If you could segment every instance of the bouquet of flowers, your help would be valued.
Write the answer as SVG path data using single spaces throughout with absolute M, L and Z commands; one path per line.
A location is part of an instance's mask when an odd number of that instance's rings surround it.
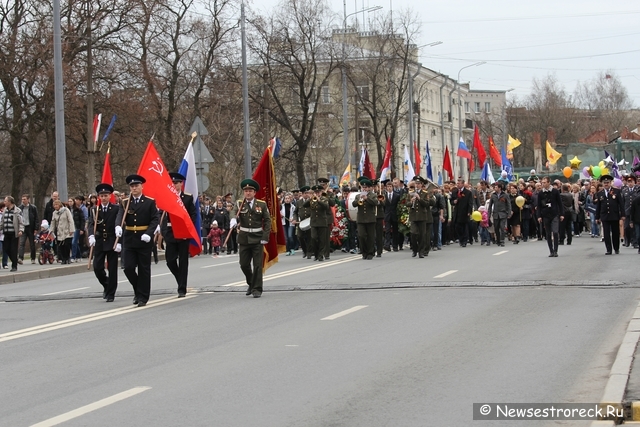
M 398 229 L 399 233 L 405 235 L 409 233 L 410 229 L 409 215 L 409 211 L 410 197 L 408 193 L 404 193 L 397 205 Z
M 330 238 L 330 243 L 336 248 L 340 248 L 344 239 L 348 237 L 348 231 L 347 226 L 348 224 L 344 208 L 339 205 L 335 206 L 331 208 L 333 212 L 334 221 L 332 226 Z

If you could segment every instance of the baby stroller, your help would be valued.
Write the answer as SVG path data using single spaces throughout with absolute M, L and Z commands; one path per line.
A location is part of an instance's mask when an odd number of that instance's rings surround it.
M 40 265 L 46 264 L 48 260 L 49 264 L 53 264 L 55 260 L 53 248 L 54 235 L 50 232 L 46 232 L 39 235 L 36 241 L 41 244 L 41 248 L 40 252 L 38 256 L 38 261 Z

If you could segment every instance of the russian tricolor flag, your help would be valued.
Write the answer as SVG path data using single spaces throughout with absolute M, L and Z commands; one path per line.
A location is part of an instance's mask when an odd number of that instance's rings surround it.
M 196 212 L 196 220 L 194 225 L 197 232 L 200 233 L 201 229 L 200 206 L 198 195 L 199 195 L 197 181 L 195 156 L 192 143 L 190 142 L 182 161 L 178 172 L 183 175 L 186 179 L 183 185 L 183 191 L 193 195 Z M 201 253 L 202 248 L 200 239 L 196 240 L 192 238 L 190 244 L 189 251 L 191 256 L 195 256 Z

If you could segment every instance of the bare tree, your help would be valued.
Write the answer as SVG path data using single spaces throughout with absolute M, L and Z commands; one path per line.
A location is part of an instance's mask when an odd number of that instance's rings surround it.
M 314 132 L 319 113 L 317 107 L 320 96 L 319 88 L 325 85 L 337 66 L 334 51 L 334 45 L 330 38 L 331 12 L 325 0 L 285 0 L 266 18 L 253 20 L 253 33 L 249 40 L 250 50 L 258 63 L 251 68 L 252 81 L 261 83 L 252 87 L 249 94 L 250 99 L 262 110 L 268 110 L 268 115 L 284 132 L 283 141 L 292 140 L 292 145 L 284 144 L 282 155 L 285 159 L 289 158 L 294 162 L 298 185 L 305 185 L 305 158 L 310 144 L 314 136 Z

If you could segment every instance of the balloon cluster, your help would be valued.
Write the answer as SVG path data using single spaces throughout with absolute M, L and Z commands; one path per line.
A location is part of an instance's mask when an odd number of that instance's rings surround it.
M 605 161 L 600 161 L 597 166 L 589 166 L 583 168 L 583 175 L 598 179 L 600 176 L 609 174 L 609 169 L 605 163 Z

